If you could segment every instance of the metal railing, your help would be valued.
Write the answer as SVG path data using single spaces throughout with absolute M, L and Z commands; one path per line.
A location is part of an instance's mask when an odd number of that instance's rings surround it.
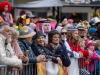
M 7 65 L 0 65 L 0 75 L 6 75 L 7 71 Z
M 90 63 L 91 65 L 90 65 L 90 69 L 92 70 L 90 72 L 88 68 L 89 68 L 89 65 L 85 67 L 84 66 L 83 62 L 87 61 L 85 58 L 82 58 L 82 60 L 79 61 L 80 62 L 79 67 L 80 69 L 84 69 L 90 73 L 90 75 L 100 75 L 100 60 L 97 61 L 97 62 L 92 62 L 92 63 Z M 94 66 L 94 69 L 93 69 L 93 66 Z M 94 65 L 93 65 L 94 64 Z M 98 64 L 98 65 L 97 65 Z M 93 69 L 93 70 L 92 69 Z M 83 74 L 82 75 L 83 75 Z
M 22 71 L 16 70 L 11 70 L 5 65 L 0 65 L 0 75 L 36 75 L 36 67 L 35 66 L 37 65 L 33 64 L 26 64 L 28 65 L 23 65 L 23 70 Z
M 15 71 L 8 70 L 10 69 L 7 70 L 8 67 L 5 65 L 0 65 L 0 75 L 37 75 L 36 70 L 36 64 L 27 64 L 29 65 L 25 65 L 24 64 L 23 69 L 22 71 L 17 70 Z M 90 75 L 100 75 L 100 59 L 99 62 L 98 70 L 97 71 L 96 64 L 95 62 L 95 67 L 93 72 L 90 72 Z M 78 66 L 80 66 L 80 69 L 84 69 L 88 71 L 88 66 L 86 67 L 84 67 L 83 62 L 87 60 L 84 59 L 79 62 L 82 63 Z M 37 70 L 37 72 L 38 72 L 38 71 Z

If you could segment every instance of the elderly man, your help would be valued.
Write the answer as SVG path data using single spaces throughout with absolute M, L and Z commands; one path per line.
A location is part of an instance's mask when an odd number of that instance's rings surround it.
M 13 50 L 10 43 L 11 41 L 11 33 L 10 28 L 8 23 L 4 22 L 2 23 L 0 23 L 0 64 L 5 65 L 7 65 L 11 67 L 16 67 L 21 69 L 22 67 L 22 63 L 21 59 L 18 59 L 18 58 L 13 51 Z

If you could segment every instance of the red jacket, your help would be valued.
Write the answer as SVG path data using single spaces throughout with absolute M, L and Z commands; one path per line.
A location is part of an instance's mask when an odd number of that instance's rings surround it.
M 69 45 L 72 50 L 73 51 L 78 52 L 82 52 L 84 57 L 87 57 L 89 54 L 88 50 L 84 50 L 79 46 L 81 45 L 72 45 L 69 41 L 68 43 Z

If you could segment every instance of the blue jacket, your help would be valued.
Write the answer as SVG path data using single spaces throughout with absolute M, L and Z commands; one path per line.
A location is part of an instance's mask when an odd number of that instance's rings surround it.
M 65 45 L 64 44 L 64 40 L 59 41 L 61 42 L 63 46 L 66 50 L 67 55 L 69 52 L 72 58 L 73 56 L 74 58 L 74 56 L 73 52 L 72 52 L 68 50 L 67 49 Z
M 27 50 L 30 50 L 29 55 L 28 53 L 29 63 L 37 63 L 37 60 L 35 54 L 33 52 L 30 44 L 21 39 L 19 39 L 18 42 L 21 49 L 23 53 Z
M 66 48 L 60 43 L 60 45 L 57 49 L 57 50 L 54 51 L 56 52 L 53 52 L 53 50 L 51 46 L 50 45 L 49 43 L 47 46 L 47 47 L 51 52 L 55 53 L 55 55 L 61 56 L 60 57 L 64 66 L 67 67 L 71 64 L 71 63 L 68 57 L 66 52 Z

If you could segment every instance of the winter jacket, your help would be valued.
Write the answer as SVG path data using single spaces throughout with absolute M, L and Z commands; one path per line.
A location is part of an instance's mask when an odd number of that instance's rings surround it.
M 67 54 L 70 53 L 71 55 L 72 58 L 74 56 L 73 51 L 72 53 L 69 49 L 68 51 L 67 49 L 64 43 L 64 40 L 59 41 L 62 43 L 63 47 L 65 47 L 66 49 Z
M 30 72 L 30 75 L 33 71 L 33 75 L 36 75 L 37 74 L 36 69 L 36 65 L 37 61 L 36 57 L 37 58 L 33 52 L 33 51 L 30 44 L 21 39 L 18 39 L 18 42 L 21 49 L 23 53 L 27 50 L 29 50 L 29 52 L 28 56 L 29 62 L 27 63 L 32 63 L 34 65 L 29 67 L 31 68 L 26 70 L 28 71 L 24 72 L 28 74 L 25 75 L 28 75 Z M 31 69 L 31 70 L 30 71 L 30 69 Z
M 88 66 L 88 70 L 91 72 L 95 71 L 94 70 L 95 63 L 98 61 L 98 53 L 97 55 L 96 51 L 94 51 L 92 56 L 89 56 L 88 59 L 90 60 L 90 64 Z
M 18 39 L 18 42 L 21 49 L 23 53 L 27 50 L 29 50 L 30 51 L 28 55 L 29 59 L 29 63 L 36 63 L 37 61 L 35 54 L 33 52 L 30 44 L 21 39 Z
M 56 49 L 55 52 L 53 50 L 50 44 L 47 44 L 47 49 L 54 53 L 56 53 L 54 54 L 60 56 L 61 59 L 64 66 L 67 67 L 72 63 L 70 61 L 67 54 L 65 46 L 64 48 L 63 46 L 60 42 L 58 49 L 57 47 L 57 51 Z
M 15 54 L 12 48 L 10 43 L 5 43 L 6 37 L 4 37 L 1 33 L 0 36 L 0 64 L 3 65 L 7 65 L 11 67 L 21 67 L 22 65 L 22 61 L 19 59 L 18 58 Z

